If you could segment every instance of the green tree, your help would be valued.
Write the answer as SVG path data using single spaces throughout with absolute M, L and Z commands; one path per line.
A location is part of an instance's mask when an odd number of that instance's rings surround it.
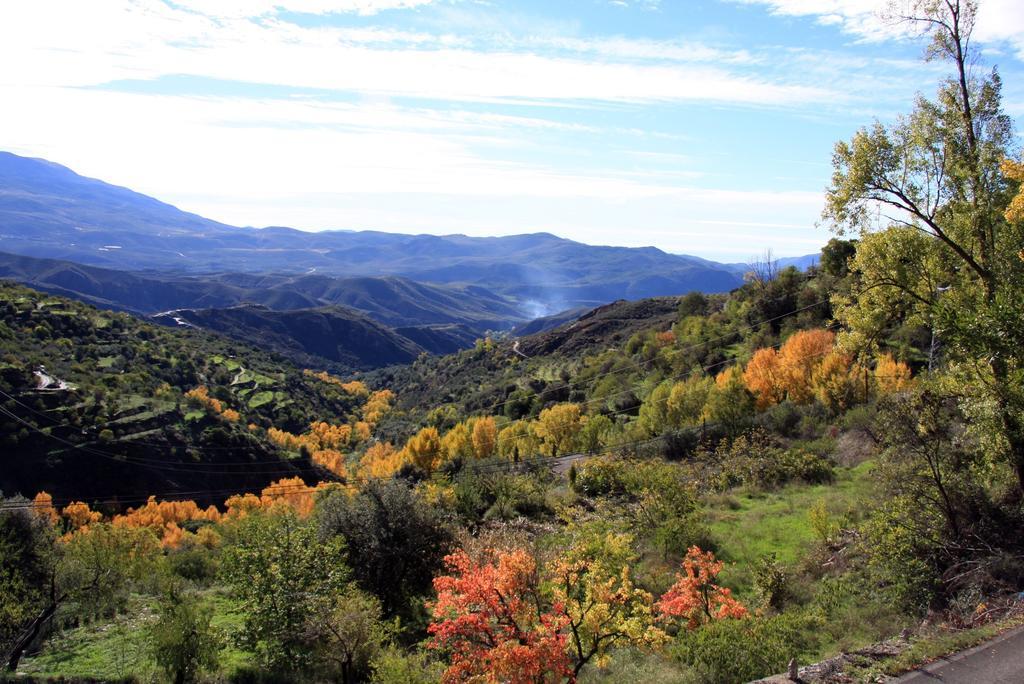
M 308 521 L 300 519 L 291 509 L 281 507 L 262 513 L 248 515 L 237 523 L 232 544 L 224 551 L 222 573 L 234 595 L 241 600 L 245 619 L 242 640 L 245 645 L 260 653 L 271 668 L 280 671 L 299 671 L 308 664 L 311 656 L 305 633 L 306 621 L 318 600 L 340 593 L 346 585 L 350 573 L 344 562 L 344 542 L 338 537 L 319 540 L 316 528 Z
M 1022 224 L 1008 222 L 1005 213 L 1016 187 L 999 171 L 1013 141 L 1011 120 L 1001 109 L 1001 79 L 996 71 L 980 76 L 970 70 L 977 57 L 970 43 L 978 3 L 968 0 L 916 0 L 905 19 L 925 27 L 932 37 L 927 58 L 950 61 L 954 73 L 940 85 L 934 101 L 919 96 L 911 113 L 890 126 L 877 122 L 857 133 L 850 142 L 837 143 L 833 159 L 834 171 L 824 216 L 840 229 L 858 229 L 863 237 L 852 268 L 860 281 L 852 296 L 837 300 L 837 316 L 853 329 L 855 342 L 873 343 L 886 321 L 886 312 L 908 312 L 940 332 L 950 361 L 985 361 L 967 380 L 988 399 L 988 410 L 1000 435 L 998 448 L 1014 468 L 1020 488 L 1024 490 L 1024 335 L 1024 264 L 1017 254 L 1024 236 Z M 880 233 L 873 232 L 879 210 L 890 225 Z
M 219 632 L 210 624 L 214 612 L 211 607 L 203 604 L 194 596 L 183 595 L 173 588 L 161 603 L 158 620 L 149 628 L 150 649 L 155 661 L 175 684 L 197 681 L 202 672 L 216 670 L 221 640 Z
M 340 675 L 340 681 L 346 684 L 365 681 L 370 672 L 371 661 L 378 656 L 389 636 L 388 626 L 382 622 L 381 606 L 378 599 L 353 588 L 340 595 L 325 598 L 309 616 L 307 620 L 306 634 L 309 642 L 315 645 L 316 658 L 331 675 Z
M 107 524 L 92 524 L 88 532 L 75 534 L 68 542 L 60 542 L 48 524 L 34 521 L 27 527 L 15 516 L 36 514 L 19 511 L 12 516 L 6 511 L 0 522 L 0 544 L 4 544 L 0 580 L 3 589 L 13 588 L 27 603 L 18 614 L 21 622 L 0 632 L 8 634 L 5 654 L 8 670 L 15 671 L 26 649 L 42 635 L 60 612 L 86 618 L 106 612 L 122 604 L 132 583 L 149 575 L 160 557 L 157 538 L 147 529 L 113 527 Z M 28 546 L 9 545 L 6 530 L 29 531 Z M 5 596 L 0 605 L 9 615 Z M 11 561 L 26 563 L 9 567 Z M 6 555 L 9 548 L 15 552 L 10 558 Z
M 434 574 L 443 567 L 443 559 L 453 546 L 452 534 L 446 522 L 403 481 L 370 481 L 354 498 L 344 494 L 330 496 L 321 502 L 318 513 L 321 536 L 326 539 L 342 538 L 346 543 L 347 557 L 359 585 L 380 600 L 385 615 L 390 617 L 408 610 L 411 597 L 428 594 Z

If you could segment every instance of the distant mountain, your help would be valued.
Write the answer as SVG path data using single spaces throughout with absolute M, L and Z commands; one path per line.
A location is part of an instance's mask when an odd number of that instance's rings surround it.
M 175 309 L 223 308 L 246 303 L 257 303 L 276 310 L 301 309 L 337 305 L 350 307 L 387 326 L 465 325 L 477 337 L 489 330 L 506 329 L 525 320 L 514 302 L 480 287 L 417 283 L 397 276 L 340 278 L 316 275 L 257 274 L 232 273 L 201 276 L 128 272 L 73 263 L 67 261 L 20 256 L 0 252 L 0 276 L 46 291 L 76 298 L 98 306 L 148 315 Z
M 732 269 L 698 258 L 668 254 L 656 248 L 594 247 L 542 233 L 491 238 L 473 238 L 464 236 L 402 235 L 371 231 L 305 232 L 288 228 L 236 228 L 187 213 L 149 197 L 79 175 L 66 168 L 50 162 L 0 152 L 0 249 L 21 255 L 60 259 L 127 271 L 149 270 L 182 274 L 225 272 L 307 274 L 349 277 L 395 275 L 429 283 L 475 287 L 514 299 L 519 319 L 529 319 L 575 307 L 599 305 L 619 298 L 634 299 L 699 290 L 710 292 L 727 291 L 741 284 L 741 277 Z M 466 288 L 465 297 L 472 298 L 477 292 Z

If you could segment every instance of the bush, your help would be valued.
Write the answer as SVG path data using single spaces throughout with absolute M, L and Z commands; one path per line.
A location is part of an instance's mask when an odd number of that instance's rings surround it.
M 410 653 L 394 646 L 390 646 L 384 649 L 374 660 L 372 664 L 374 673 L 370 681 L 376 684 L 433 684 L 440 681 L 444 668 L 443 664 L 431 659 L 428 654 L 421 652 Z
M 719 620 L 710 622 L 695 632 L 683 632 L 670 650 L 673 656 L 693 669 L 701 681 L 715 684 L 740 683 L 784 671 L 790 659 L 814 653 L 815 620 L 804 613 L 788 613 L 770 617 L 754 617 L 738 620 Z

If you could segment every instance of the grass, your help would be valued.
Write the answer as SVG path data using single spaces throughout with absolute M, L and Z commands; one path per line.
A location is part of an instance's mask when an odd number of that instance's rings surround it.
M 132 597 L 126 613 L 108 622 L 90 624 L 64 631 L 48 640 L 39 654 L 23 660 L 18 673 L 41 677 L 62 677 L 89 678 L 101 680 L 119 680 L 133 675 L 142 678 L 148 677 L 156 668 L 147 652 L 144 627 L 153 620 L 153 604 L 150 598 Z
M 724 496 L 708 497 L 707 515 L 712 534 L 718 543 L 718 556 L 727 563 L 721 576 L 723 581 L 742 595 L 751 590 L 749 569 L 762 557 L 773 553 L 780 562 L 791 564 L 800 559 L 804 551 L 817 537 L 807 512 L 818 502 L 823 499 L 833 520 L 856 514 L 870 489 L 869 462 L 854 467 L 837 469 L 835 483 L 821 485 L 791 484 L 773 492 L 740 491 Z
M 256 408 L 274 401 L 275 397 L 275 392 L 265 390 L 256 393 L 249 399 L 248 404 L 250 408 Z
M 143 681 L 157 679 L 158 668 L 148 651 L 148 636 L 146 626 L 155 620 L 156 603 L 151 596 L 132 596 L 125 613 L 109 621 L 94 623 L 67 630 L 49 639 L 39 653 L 23 659 L 19 674 L 50 678 L 94 679 L 103 681 L 118 680 L 133 677 Z M 237 612 L 234 602 L 222 592 L 213 589 L 202 592 L 203 597 L 215 609 L 211 623 L 226 636 L 219 656 L 221 673 L 228 675 L 253 665 L 254 654 L 239 649 L 229 636 L 242 626 L 242 616 Z
M 118 358 L 114 356 L 105 356 L 98 359 L 97 364 L 98 368 L 104 369 L 108 369 L 112 367 Z

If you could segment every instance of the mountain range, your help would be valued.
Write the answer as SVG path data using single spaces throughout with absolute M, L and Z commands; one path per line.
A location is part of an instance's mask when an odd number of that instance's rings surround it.
M 164 324 L 202 327 L 245 340 L 254 339 L 302 364 L 316 361 L 340 371 L 407 362 L 424 352 L 443 354 L 471 346 L 476 338 L 498 330 L 520 335 L 551 329 L 608 302 L 681 294 L 691 291 L 722 292 L 740 286 L 746 264 L 723 264 L 653 248 L 592 246 L 543 233 L 484 238 L 461 235 L 408 235 L 369 231 L 306 232 L 286 227 L 234 227 L 193 214 L 134 191 L 82 176 L 56 163 L 0 152 L 0 277 L 106 308 L 152 316 Z M 817 258 L 809 256 L 786 260 L 803 268 Z
M 238 228 L 191 214 L 147 196 L 83 176 L 55 163 L 0 152 L 0 237 L 3 252 L 63 260 L 127 271 L 151 270 L 166 273 L 280 272 L 347 276 L 400 275 L 420 282 L 479 286 L 517 301 L 523 318 L 533 318 L 580 306 L 596 306 L 619 298 L 632 299 L 698 290 L 709 292 L 728 291 L 742 282 L 736 265 L 719 264 L 694 257 L 670 254 L 653 247 L 633 248 L 586 245 L 545 233 L 483 238 L 462 236 L 408 235 L 369 231 L 306 232 L 284 227 Z

